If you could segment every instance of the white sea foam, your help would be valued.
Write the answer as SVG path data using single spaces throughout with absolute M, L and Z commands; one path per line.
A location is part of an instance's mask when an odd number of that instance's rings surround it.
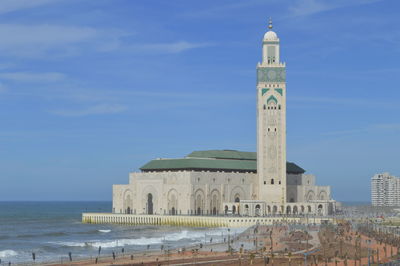
M 54 244 L 63 246 L 74 247 L 83 247 L 88 246 L 88 243 L 86 242 L 65 242 L 61 241 L 59 242 L 47 242 L 50 244 Z
M 111 232 L 111 230 L 101 229 L 97 231 L 99 231 L 99 232 L 103 233 L 107 233 Z
M 97 248 L 100 246 L 104 248 L 109 248 L 125 246 L 133 246 L 131 245 L 141 246 L 161 244 L 165 241 L 169 241 L 174 242 L 186 239 L 192 240 L 203 239 L 205 235 L 205 232 L 194 231 L 190 231 L 184 230 L 184 231 L 166 234 L 165 237 L 154 237 L 148 238 L 144 237 L 133 239 L 123 239 L 103 241 L 78 242 L 52 242 L 50 243 L 55 244 L 72 247 L 92 247 Z
M 12 250 L 3 250 L 1 251 L 0 252 L 0 258 L 4 258 L 11 257 L 18 255 L 18 253 L 16 251 Z

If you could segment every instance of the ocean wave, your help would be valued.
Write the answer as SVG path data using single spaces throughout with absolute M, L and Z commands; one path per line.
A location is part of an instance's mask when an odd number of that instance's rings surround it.
M 18 255 L 18 253 L 16 251 L 12 250 L 3 250 L 1 251 L 0 252 L 0 258 L 4 258 L 11 257 Z
M 184 239 L 197 240 L 195 239 L 204 238 L 204 232 L 189 231 L 185 230 L 177 233 L 166 234 L 165 239 L 167 241 L 178 241 Z
M 75 233 L 77 234 L 81 234 L 85 235 L 85 234 L 89 235 L 93 234 L 97 234 L 100 232 L 97 230 L 91 230 L 87 231 L 83 231 Z
M 112 231 L 108 229 L 99 229 L 98 232 L 104 233 L 108 233 Z
M 51 233 L 46 233 L 42 235 L 44 236 L 64 236 L 68 234 L 64 232 L 49 232 Z
M 47 232 L 49 233 L 37 234 L 25 234 L 15 236 L 18 238 L 32 238 L 46 236 L 64 236 L 68 234 L 64 232 Z
M 165 237 L 154 237 L 148 238 L 144 237 L 133 239 L 122 239 L 102 241 L 75 242 L 52 242 L 50 243 L 71 247 L 90 247 L 97 248 L 100 246 L 104 248 L 109 248 L 127 246 L 142 246 L 162 244 L 165 241 L 177 242 L 185 239 L 194 240 L 203 239 L 205 234 L 203 232 L 189 231 L 185 230 L 180 232 L 166 234 Z
M 61 241 L 59 242 L 47 242 L 50 244 L 54 244 L 63 246 L 72 247 L 83 247 L 88 246 L 87 242 L 72 242 L 64 241 L 66 242 Z

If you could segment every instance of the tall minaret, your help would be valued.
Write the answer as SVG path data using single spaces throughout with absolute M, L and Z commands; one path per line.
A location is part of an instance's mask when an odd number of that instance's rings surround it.
M 257 64 L 257 172 L 259 184 L 258 198 L 269 203 L 273 203 L 279 206 L 278 212 L 282 212 L 286 201 L 286 78 L 285 63 L 280 63 L 280 42 L 278 36 L 272 29 L 272 22 L 270 18 L 269 23 L 269 31 L 265 33 L 262 46 L 262 62 Z

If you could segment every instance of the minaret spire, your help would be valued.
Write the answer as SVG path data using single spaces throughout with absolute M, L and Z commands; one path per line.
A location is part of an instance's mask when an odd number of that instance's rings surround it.
M 273 26 L 272 23 L 272 19 L 270 16 L 269 21 L 269 25 L 268 26 L 269 30 L 272 30 Z

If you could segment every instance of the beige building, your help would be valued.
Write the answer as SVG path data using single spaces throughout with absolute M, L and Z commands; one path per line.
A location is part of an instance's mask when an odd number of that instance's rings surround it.
M 269 30 L 264 36 L 262 44 L 262 60 L 257 66 L 257 153 L 226 150 L 195 151 L 183 158 L 177 159 L 159 159 L 151 161 L 140 168 L 141 172 L 131 173 L 129 177 L 129 185 L 113 185 L 113 213 L 122 213 L 170 215 L 242 215 L 247 216 L 284 215 L 304 215 L 308 214 L 325 215 L 332 214 L 335 210 L 335 201 L 331 199 L 330 186 L 316 186 L 314 176 L 305 174 L 305 170 L 295 164 L 286 161 L 286 76 L 285 63 L 280 62 L 280 41 L 276 33 L 272 31 L 272 25 L 270 21 Z

